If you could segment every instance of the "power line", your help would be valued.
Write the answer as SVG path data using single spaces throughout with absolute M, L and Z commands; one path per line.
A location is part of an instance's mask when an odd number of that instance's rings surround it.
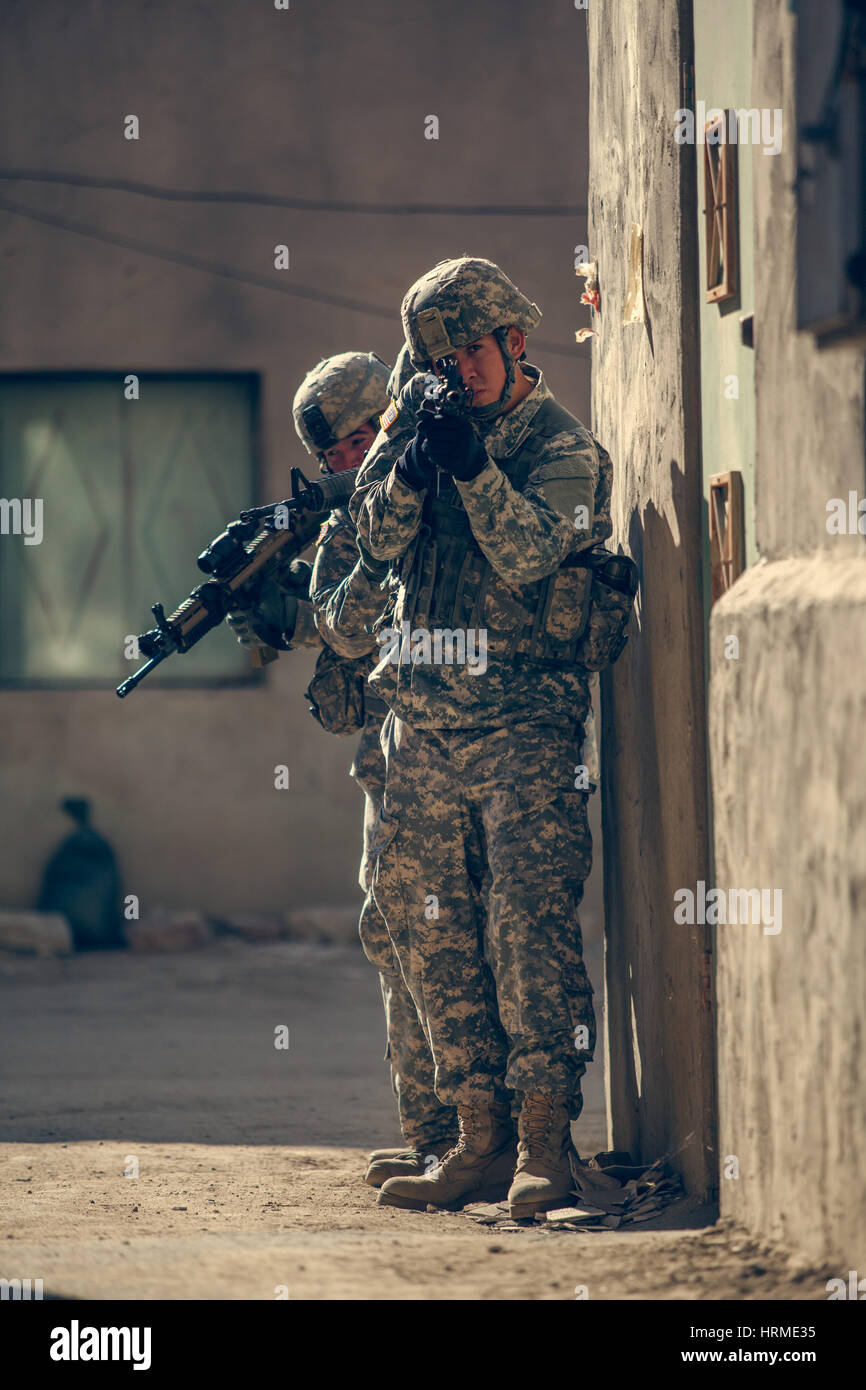
M 392 204 L 371 202 L 306 199 L 266 193 L 231 191 L 174 189 L 128 180 L 71 174 L 54 171 L 0 169 L 0 179 L 11 181 L 33 181 L 124 192 L 169 201 L 260 205 L 286 208 L 303 212 L 324 212 L 411 216 L 418 215 L 548 217 L 570 217 L 586 215 L 586 205 L 570 204 L 518 204 L 512 205 L 478 204 L 474 205 L 423 203 Z
M 153 258 L 290 296 L 384 319 L 394 324 L 398 317 L 395 310 L 322 290 L 276 280 L 261 273 L 240 270 L 226 264 L 154 244 L 118 233 L 111 233 L 101 228 L 0 198 L 0 209 L 42 224 Z M 574 358 L 581 356 L 572 349 L 534 338 L 533 345 L 553 354 Z
M 387 319 L 393 323 L 397 317 L 396 313 L 374 305 L 327 292 L 277 281 L 261 273 L 238 270 L 234 267 L 185 252 L 177 251 L 118 233 L 112 233 L 95 226 L 35 209 L 0 198 L 0 209 L 50 226 L 158 259 L 288 295 Z

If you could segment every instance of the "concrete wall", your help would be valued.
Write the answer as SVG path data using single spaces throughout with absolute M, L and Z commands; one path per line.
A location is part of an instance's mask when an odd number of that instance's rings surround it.
M 795 20 L 784 0 L 769 0 L 755 10 L 752 106 L 784 109 L 784 141 L 781 156 L 755 158 L 756 536 L 760 559 L 714 607 L 711 622 L 710 728 L 717 886 L 782 890 L 783 930 L 772 935 L 756 925 L 718 927 L 718 974 L 720 1155 L 737 1157 L 739 1176 L 721 1180 L 721 1211 L 818 1259 L 837 1261 L 840 1276 L 866 1262 L 866 1204 L 863 1200 L 863 1153 L 866 1142 L 864 1040 L 866 877 L 866 798 L 863 785 L 864 659 L 866 652 L 866 568 L 863 537 L 827 534 L 827 499 L 866 494 L 864 470 L 864 354 L 861 347 L 817 351 L 809 335 L 795 333 L 795 179 L 797 111 L 793 60 Z M 725 658 L 726 637 L 739 640 L 739 658 Z
M 603 811 L 605 847 L 607 1038 L 613 1143 L 649 1160 L 671 1150 L 691 1192 L 706 1194 L 714 1187 L 713 1023 L 707 979 L 709 940 L 705 928 L 674 925 L 674 892 L 707 876 L 706 770 L 701 582 L 701 475 L 698 407 L 696 279 L 697 265 L 694 150 L 673 141 L 682 63 L 690 61 L 690 5 L 669 0 L 650 7 L 609 0 L 589 9 L 590 101 L 590 252 L 599 262 L 601 313 L 593 349 L 593 429 L 612 456 L 614 467 L 614 540 L 637 558 L 643 572 L 636 619 L 627 651 L 603 681 Z M 643 227 L 647 323 L 622 325 L 632 222 Z
M 63 172 L 192 189 L 255 190 L 308 199 L 471 205 L 584 204 L 586 182 L 586 60 L 584 16 L 571 7 L 381 0 L 356 6 L 333 0 L 288 9 L 201 0 L 130 3 L 7 0 L 0 66 L 0 167 Z M 352 348 L 396 354 L 399 302 L 409 283 L 438 259 L 466 251 L 499 260 L 545 311 L 534 353 L 563 404 L 588 417 L 588 349 L 573 345 L 578 314 L 572 250 L 587 241 L 584 216 L 387 215 L 155 200 L 106 189 L 0 179 L 3 291 L 0 300 L 0 371 L 96 369 L 112 371 L 253 371 L 261 374 L 265 493 L 281 496 L 290 463 L 308 464 L 291 427 L 290 402 L 299 378 L 323 355 Z M 0 692 L 0 757 L 4 811 L 0 903 L 22 905 L 33 899 L 43 858 L 68 825 L 54 808 L 60 794 L 92 795 L 98 823 L 117 843 L 130 891 L 177 906 L 193 902 L 213 911 L 347 900 L 355 897 L 361 797 L 345 776 L 353 745 L 318 731 L 300 698 L 313 664 L 304 653 L 279 660 L 260 689 L 140 691 L 122 705 L 110 691 Z M 372 309 L 353 309 L 226 279 L 14 213 L 11 202 L 38 215 L 231 266 L 286 288 L 347 298 Z M 139 142 L 122 139 L 122 119 L 132 112 L 141 120 Z M 275 244 L 290 246 L 291 271 L 273 270 Z M 289 764 L 291 791 L 274 790 L 273 767 Z M 439 141 L 424 139 L 425 116 L 439 117 Z M 171 605 L 184 595 L 153 595 Z

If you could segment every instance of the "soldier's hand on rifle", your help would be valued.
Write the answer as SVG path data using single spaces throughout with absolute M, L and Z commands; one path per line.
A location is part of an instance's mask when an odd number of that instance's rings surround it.
M 227 615 L 226 620 L 240 644 L 251 650 L 263 649 L 271 645 L 254 631 L 250 624 L 248 611 L 234 610 Z
M 269 646 L 279 650 L 285 650 L 292 637 L 297 619 L 299 600 L 298 596 L 272 584 L 267 587 L 250 606 L 231 610 L 226 620 L 242 645 L 252 648 Z
M 423 453 L 423 441 L 417 433 L 394 466 L 394 474 L 407 486 L 416 492 L 435 487 L 436 467 Z
M 434 469 L 438 468 L 460 480 L 467 481 L 476 477 L 488 463 L 488 456 L 471 420 L 465 416 L 455 415 L 438 416 L 431 413 L 422 412 L 418 422 L 415 443 L 419 441 L 421 454 Z
M 248 609 L 230 611 L 226 620 L 241 644 L 251 649 L 270 647 L 280 650 L 285 650 L 293 635 L 298 609 L 298 600 L 294 595 L 280 594 L 273 600 L 257 604 Z
M 281 589 L 297 597 L 305 599 L 309 598 L 309 592 L 312 574 L 312 567 L 309 562 L 296 557 L 286 569 L 279 572 L 277 581 Z

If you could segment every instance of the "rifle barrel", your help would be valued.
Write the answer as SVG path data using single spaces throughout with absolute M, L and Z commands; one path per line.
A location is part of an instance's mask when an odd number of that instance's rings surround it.
M 331 510 L 348 502 L 354 491 L 358 469 L 354 468 L 336 473 L 323 475 L 311 483 L 299 494 L 283 501 L 243 510 L 240 514 L 241 521 L 272 517 L 278 508 L 283 507 L 289 512 L 302 510 L 315 511 Z
M 154 656 L 142 667 L 135 672 L 116 689 L 116 693 L 121 699 L 137 687 L 141 680 L 165 659 L 169 653 L 166 649 Z

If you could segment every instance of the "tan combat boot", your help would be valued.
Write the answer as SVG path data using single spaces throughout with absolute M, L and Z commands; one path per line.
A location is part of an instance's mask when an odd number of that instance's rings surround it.
M 364 1181 L 373 1187 L 381 1187 L 389 1178 L 422 1176 L 425 1172 L 430 1171 L 455 1143 L 454 1137 L 430 1142 L 417 1140 L 415 1146 L 408 1144 L 399 1149 L 388 1149 L 375 1151 L 369 1155 L 369 1164 Z
M 367 1157 L 368 1165 L 381 1159 L 389 1159 L 407 1153 L 411 1151 L 412 1146 L 408 1142 L 398 1147 L 378 1149 L 369 1153 Z
M 445 1207 L 460 1204 L 464 1199 L 489 1200 L 501 1198 L 513 1174 L 516 1157 L 514 1128 L 508 1104 L 457 1105 L 460 1133 L 457 1144 L 448 1151 L 437 1168 L 415 1177 L 395 1177 L 386 1182 L 379 1194 L 378 1204 L 424 1211 L 428 1204 Z
M 574 1184 L 569 1161 L 571 1146 L 568 1098 L 535 1093 L 525 1093 L 519 1120 L 519 1139 L 517 1168 L 508 1195 L 511 1216 L 515 1219 L 532 1218 L 535 1214 L 561 1205 L 573 1194 Z

